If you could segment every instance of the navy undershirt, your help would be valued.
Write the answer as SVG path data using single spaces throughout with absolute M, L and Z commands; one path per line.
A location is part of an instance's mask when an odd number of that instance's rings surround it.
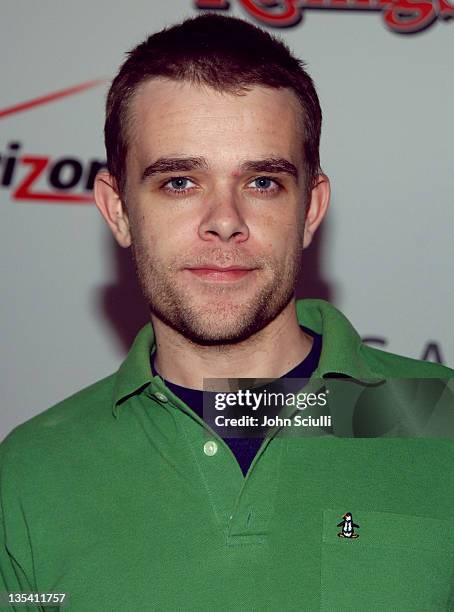
M 321 351 L 322 343 L 322 336 L 303 326 L 300 326 L 303 331 L 313 337 L 313 344 L 309 353 L 305 359 L 282 377 L 288 378 L 309 379 L 317 367 Z M 236 458 L 244 475 L 246 474 L 251 464 L 263 441 L 263 438 L 224 438 L 225 443 L 229 446 Z M 188 406 L 203 419 L 203 391 L 188 388 L 177 385 L 166 380 L 164 380 L 165 385 Z M 150 360 L 153 376 L 159 375 L 155 367 L 155 353 Z

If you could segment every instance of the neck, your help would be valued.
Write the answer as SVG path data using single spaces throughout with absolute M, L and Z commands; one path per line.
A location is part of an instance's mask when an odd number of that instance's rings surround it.
M 295 300 L 293 299 L 283 311 L 264 328 L 249 338 L 236 344 L 209 346 L 196 345 L 153 315 L 151 317 L 156 343 L 156 353 L 155 366 L 160 376 L 172 383 L 192 389 L 203 389 L 203 378 L 279 378 L 292 369 L 309 354 L 312 344 L 312 338 L 301 329 L 297 321 Z

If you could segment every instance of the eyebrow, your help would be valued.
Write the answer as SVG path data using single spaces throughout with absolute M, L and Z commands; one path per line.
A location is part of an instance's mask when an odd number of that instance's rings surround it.
M 158 160 L 146 167 L 142 174 L 141 181 L 144 182 L 148 179 L 157 174 L 172 172 L 186 172 L 198 169 L 207 169 L 208 165 L 205 159 L 201 157 L 171 157 L 167 158 L 159 158 Z
M 162 157 L 146 167 L 142 174 L 141 182 L 144 182 L 156 174 L 168 173 L 185 172 L 202 169 L 208 169 L 208 163 L 206 159 L 202 157 Z M 256 160 L 248 160 L 240 164 L 238 168 L 240 172 L 255 172 L 278 173 L 284 173 L 290 175 L 297 181 L 299 174 L 295 165 L 284 158 L 277 158 L 272 157 Z
M 298 171 L 295 165 L 284 158 L 264 158 L 266 159 L 247 161 L 240 165 L 240 170 L 246 172 L 252 171 L 253 172 L 282 173 L 288 174 L 297 180 L 298 180 Z

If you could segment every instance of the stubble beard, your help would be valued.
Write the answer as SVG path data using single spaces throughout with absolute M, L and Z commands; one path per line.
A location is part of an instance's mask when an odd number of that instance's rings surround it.
M 285 261 L 278 261 L 272 257 L 261 257 L 253 260 L 260 270 L 252 274 L 258 274 L 261 281 L 254 294 L 248 293 L 242 300 L 233 288 L 222 283 L 210 285 L 209 289 L 202 287 L 205 298 L 202 303 L 194 299 L 194 289 L 176 281 L 181 277 L 181 264 L 174 262 L 167 264 L 150 255 L 149 249 L 138 240 L 133 240 L 131 247 L 132 256 L 140 288 L 151 313 L 165 324 L 194 344 L 205 346 L 219 346 L 236 344 L 246 340 L 264 328 L 280 314 L 292 300 L 301 263 L 302 247 L 302 227 L 297 236 L 294 244 Z M 204 261 L 215 261 L 220 265 L 227 266 L 236 260 L 234 252 L 225 253 L 222 248 L 212 249 Z

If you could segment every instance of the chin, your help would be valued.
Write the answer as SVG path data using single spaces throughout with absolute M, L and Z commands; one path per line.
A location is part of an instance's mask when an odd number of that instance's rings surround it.
M 265 303 L 255 300 L 239 303 L 229 300 L 223 301 L 218 299 L 208 304 L 179 304 L 178 308 L 154 313 L 166 324 L 195 344 L 206 346 L 236 344 L 246 340 L 264 328 L 270 321 L 274 319 L 288 302 L 288 299 L 279 304 Z M 173 314 L 169 317 L 169 312 Z
M 246 339 L 261 328 L 259 317 L 251 315 L 251 307 L 246 304 L 235 304 L 218 300 L 208 308 L 204 307 L 194 308 L 189 312 L 183 313 L 187 316 L 180 316 L 177 326 L 181 332 L 193 342 L 209 345 L 216 344 L 233 344 Z
M 260 329 L 256 324 L 252 327 L 237 324 L 226 325 L 224 321 L 222 325 L 214 325 L 202 322 L 197 325 L 183 325 L 179 328 L 175 328 L 178 332 L 182 333 L 187 339 L 196 344 L 205 346 L 220 345 L 236 344 L 249 338 Z

